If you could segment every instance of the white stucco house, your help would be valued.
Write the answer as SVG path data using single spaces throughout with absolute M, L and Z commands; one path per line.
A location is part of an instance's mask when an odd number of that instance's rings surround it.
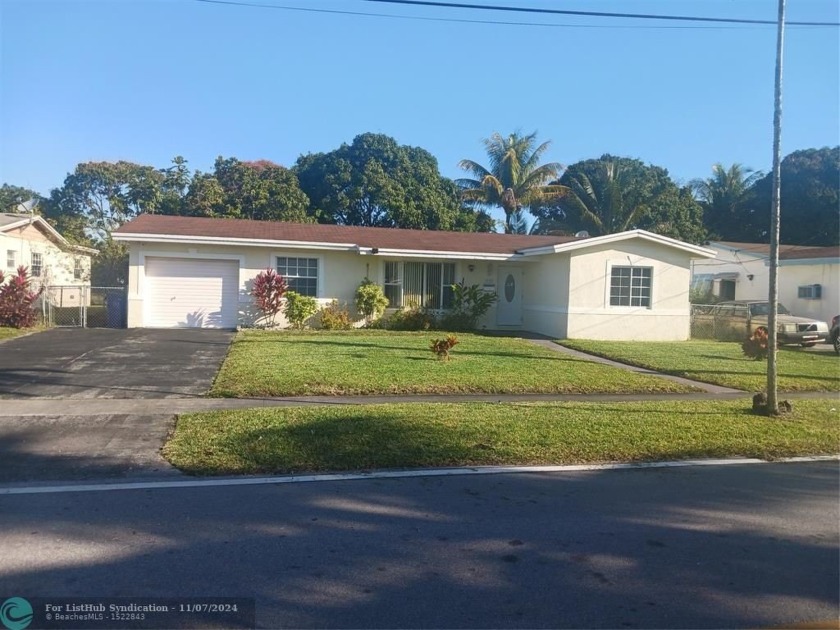
M 779 248 L 779 301 L 795 314 L 829 322 L 840 310 L 840 247 L 817 247 L 781 244 Z M 769 244 L 714 241 L 707 246 L 716 253 L 715 259 L 697 259 L 692 264 L 692 287 L 702 292 L 707 291 L 717 298 L 723 300 L 767 300 L 769 291 Z
M 0 213 L 0 263 L 6 276 L 14 274 L 19 266 L 26 266 L 34 288 L 44 287 L 55 306 L 78 306 L 89 297 L 91 256 L 97 254 L 96 250 L 71 244 L 40 216 L 27 213 Z
M 480 325 L 486 329 L 531 331 L 560 338 L 682 340 L 690 337 L 689 286 L 691 260 L 713 257 L 711 250 L 640 230 L 591 238 L 448 232 L 149 215 L 142 215 L 113 232 L 113 238 L 129 245 L 128 327 L 234 327 L 251 325 L 254 318 L 250 288 L 255 275 L 271 267 L 286 277 L 291 289 L 327 303 L 334 299 L 352 305 L 356 289 L 365 276 L 381 284 L 393 307 L 420 305 L 435 309 L 446 309 L 451 299 L 451 284 L 462 281 L 496 293 L 499 299 Z

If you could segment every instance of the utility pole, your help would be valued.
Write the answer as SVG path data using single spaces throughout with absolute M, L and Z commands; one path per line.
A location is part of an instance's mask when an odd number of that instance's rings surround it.
M 785 10 L 785 0 L 779 0 L 778 7 L 777 42 L 776 49 L 775 80 L 773 158 L 773 182 L 770 221 L 769 299 L 770 311 L 768 319 L 767 409 L 768 415 L 778 415 L 777 338 L 779 238 L 780 228 L 780 189 L 782 94 L 782 80 Z

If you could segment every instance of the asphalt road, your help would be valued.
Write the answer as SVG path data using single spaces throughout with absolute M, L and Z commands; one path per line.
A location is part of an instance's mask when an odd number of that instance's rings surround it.
M 259 627 L 402 627 L 747 628 L 836 619 L 840 613 L 840 512 L 840 470 L 834 461 L 822 462 L 566 473 L 374 480 L 298 484 L 10 495 L 0 495 L 0 594 L 26 597 L 51 596 L 254 596 Z

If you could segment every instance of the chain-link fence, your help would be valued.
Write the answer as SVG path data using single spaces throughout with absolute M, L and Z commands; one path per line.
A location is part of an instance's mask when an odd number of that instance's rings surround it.
M 122 328 L 126 327 L 127 305 L 126 287 L 52 286 L 44 289 L 37 306 L 45 325 L 59 327 L 87 327 Z
M 711 339 L 727 341 L 742 341 L 748 336 L 746 315 L 739 317 L 734 313 L 730 312 L 735 307 L 730 307 L 727 312 L 717 305 L 691 304 L 691 339 Z

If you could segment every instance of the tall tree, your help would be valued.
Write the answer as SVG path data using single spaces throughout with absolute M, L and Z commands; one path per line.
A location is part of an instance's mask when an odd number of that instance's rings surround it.
M 504 229 L 507 234 L 521 228 L 521 216 L 518 212 L 533 205 L 544 204 L 561 197 L 567 192 L 565 186 L 549 183 L 558 177 L 563 165 L 555 162 L 540 165 L 540 160 L 550 145 L 550 140 L 537 145 L 536 132 L 526 135 L 515 132 L 505 137 L 497 132 L 483 141 L 489 161 L 489 168 L 467 158 L 459 162 L 458 166 L 473 177 L 456 180 L 465 199 L 484 205 L 501 207 L 505 214 Z
M 308 198 L 301 189 L 296 175 L 290 170 L 266 160 L 248 162 L 236 159 L 217 157 L 212 174 L 196 172 L 193 176 L 184 199 L 182 213 L 192 216 L 227 217 L 266 220 L 305 222 L 311 219 L 307 216 Z
M 343 144 L 332 152 L 302 155 L 294 167 L 304 191 L 310 198 L 310 214 L 317 217 L 320 222 L 348 225 L 409 228 L 438 230 L 479 229 L 485 223 L 482 216 L 460 205 L 454 183 L 440 175 L 436 159 L 425 149 L 398 144 L 396 140 L 384 134 L 365 133 L 355 137 L 351 144 Z
M 781 243 L 820 246 L 840 246 L 840 146 L 793 151 L 781 161 L 780 238 Z M 754 183 L 748 210 L 761 220 L 750 223 L 751 231 L 743 238 L 755 242 L 769 242 L 769 225 L 767 218 L 771 204 L 773 185 L 772 172 Z
M 160 171 L 152 167 L 123 161 L 115 162 L 91 162 L 78 164 L 74 172 L 67 176 L 62 187 L 53 191 L 45 213 L 49 218 L 70 223 L 83 221 L 85 236 L 97 241 L 102 240 L 116 227 L 143 212 L 153 213 L 158 210 L 161 199 L 161 187 L 164 177 Z
M 702 242 L 706 236 L 702 223 L 702 207 L 694 200 L 688 187 L 681 188 L 670 178 L 666 169 L 644 163 L 636 159 L 612 156 L 606 153 L 602 158 L 586 160 L 570 165 L 558 182 L 571 192 L 548 204 L 537 206 L 534 210 L 541 224 L 551 225 L 553 229 L 573 233 L 584 230 L 595 236 L 639 228 L 691 242 Z
M 731 240 L 743 240 L 744 236 L 749 233 L 749 227 L 754 225 L 759 217 L 754 216 L 754 209 L 750 207 L 753 184 L 764 175 L 760 172 L 755 172 L 736 163 L 727 168 L 717 162 L 712 169 L 712 176 L 706 179 L 692 181 L 691 186 L 703 208 L 704 225 L 713 237 L 725 235 Z M 761 222 L 766 221 L 766 213 L 760 213 Z

